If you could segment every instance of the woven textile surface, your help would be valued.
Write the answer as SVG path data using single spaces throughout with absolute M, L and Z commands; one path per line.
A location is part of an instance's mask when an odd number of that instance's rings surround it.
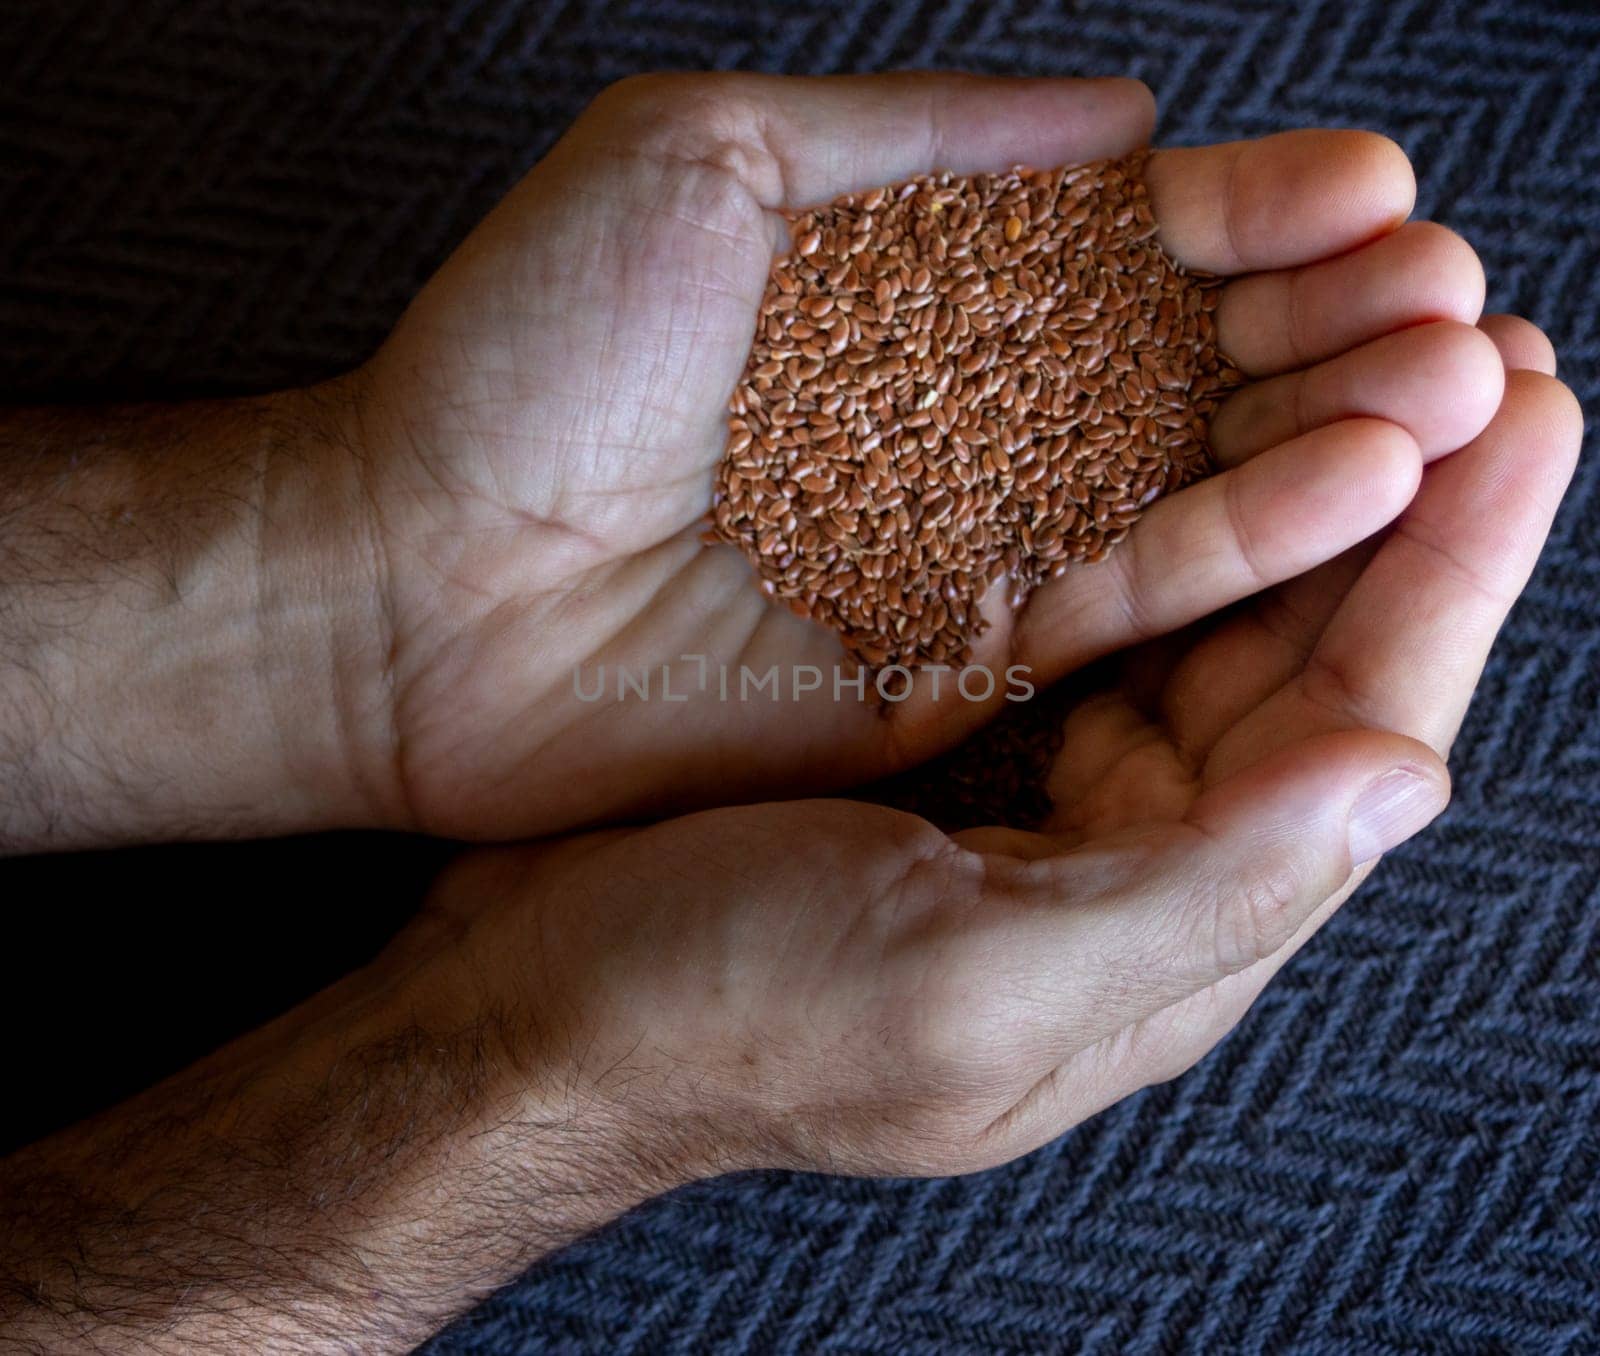
M 1600 1352 L 1600 465 L 1591 446 L 1533 583 L 1505 629 L 1453 760 L 1455 803 L 1435 830 L 1397 854 L 1280 977 L 1235 1034 L 1188 1076 L 1135 1097 L 1017 1164 L 965 1180 L 881 1183 L 774 1174 L 705 1183 L 653 1204 L 543 1264 L 428 1344 L 430 1356 L 535 1352 Z M 424 278 L 602 85 L 637 70 L 672 66 L 821 72 L 935 65 L 1032 74 L 1134 73 L 1158 92 L 1161 141 L 1200 142 L 1313 124 L 1372 126 L 1403 142 L 1419 170 L 1419 209 L 1468 235 L 1486 261 L 1491 309 L 1523 312 L 1548 331 L 1587 410 L 1600 394 L 1600 5 L 1386 0 L 1272 5 L 1264 0 L 893 0 L 831 5 L 730 0 L 101 0 L 9 0 L 0 10 L 0 376 L 7 399 L 261 389 L 342 371 L 369 353 Z

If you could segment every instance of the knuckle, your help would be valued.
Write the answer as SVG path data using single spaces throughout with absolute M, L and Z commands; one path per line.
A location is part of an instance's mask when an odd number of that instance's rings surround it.
M 1213 935 L 1214 961 L 1219 974 L 1234 974 L 1273 954 L 1291 936 L 1299 914 L 1298 906 L 1305 888 L 1297 872 L 1285 865 L 1277 865 L 1252 873 L 1231 897 L 1223 898 L 1217 913 Z
M 594 113 L 599 128 L 598 151 L 621 162 L 638 181 L 634 193 L 647 197 L 654 208 L 653 223 L 683 221 L 718 233 L 765 239 L 762 229 L 752 227 L 762 203 L 782 185 L 778 164 L 766 146 L 759 108 L 731 75 L 648 74 L 631 76 L 607 88 L 595 102 Z
M 1275 575 L 1258 545 L 1250 509 L 1242 500 L 1247 480 L 1240 475 L 1221 479 L 1223 508 L 1232 542 L 1239 561 L 1247 576 L 1256 589 L 1263 588 L 1274 582 Z
M 760 111 L 736 73 L 681 74 L 669 73 L 631 76 L 608 88 L 601 98 L 622 114 L 640 144 L 647 150 L 724 172 L 745 183 L 754 183 L 769 170 L 772 159 L 764 144 Z
M 1306 662 L 1297 682 L 1300 696 L 1315 707 L 1341 721 L 1364 722 L 1372 699 L 1345 663 L 1314 652 Z
M 1312 336 L 1312 317 L 1314 308 L 1308 304 L 1306 293 L 1311 275 L 1305 269 L 1290 273 L 1283 284 L 1282 335 L 1284 346 L 1296 368 L 1310 367 L 1317 348 Z
M 1132 533 L 1124 543 L 1120 554 L 1113 554 L 1113 564 L 1105 577 L 1110 586 L 1115 604 L 1121 613 L 1128 634 L 1139 640 L 1148 640 L 1162 634 L 1165 629 L 1152 613 L 1150 602 L 1156 588 L 1149 563 L 1151 553 L 1146 548 L 1151 531 L 1147 526 L 1144 534 Z

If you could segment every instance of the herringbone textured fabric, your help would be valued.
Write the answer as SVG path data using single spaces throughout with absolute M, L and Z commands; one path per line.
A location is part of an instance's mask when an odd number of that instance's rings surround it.
M 545 1264 L 430 1344 L 431 1354 L 529 1352 L 1600 1352 L 1600 468 L 1584 466 L 1533 584 L 1502 638 L 1455 758 L 1456 801 L 1445 821 L 1381 872 L 1283 974 L 1234 1036 L 1186 1078 L 1138 1096 L 1019 1164 L 969 1180 L 875 1184 L 773 1174 L 700 1186 L 658 1203 Z M 1492 309 L 1520 310 L 1548 329 L 1591 410 L 1600 356 L 1600 12 L 1582 0 L 1523 5 L 1415 0 L 1131 0 L 921 0 L 829 5 L 723 0 L 129 0 L 9 2 L 0 13 L 0 378 L 10 395 L 260 387 L 331 373 L 365 356 L 427 273 L 603 83 L 659 65 L 827 71 L 928 64 L 1031 73 L 1133 73 L 1159 92 L 1164 140 L 1201 141 L 1323 123 L 1377 126 L 1405 144 L 1421 173 L 1420 210 L 1464 231 L 1485 257 Z

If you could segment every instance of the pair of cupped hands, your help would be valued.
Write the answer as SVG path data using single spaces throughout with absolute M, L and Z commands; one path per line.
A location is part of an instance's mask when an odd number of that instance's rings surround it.
M 648 1151 L 663 1183 L 738 1166 L 811 1166 L 851 1172 L 944 1173 L 1004 1162 L 1206 1053 L 1387 850 L 1438 816 L 1449 796 L 1445 760 L 1497 631 L 1532 568 L 1576 459 L 1581 418 L 1542 333 L 1513 316 L 1481 317 L 1485 278 L 1472 248 L 1445 227 L 1411 219 L 1414 173 L 1397 145 L 1369 132 L 1311 130 L 1151 155 L 1146 176 L 1163 246 L 1180 264 L 1228 276 L 1216 316 L 1220 345 L 1249 378 L 1214 417 L 1218 475 L 1156 503 L 1104 563 L 1071 569 L 1013 613 L 996 587 L 975 663 L 1026 666 L 1041 687 L 1110 655 L 1108 685 L 1069 710 L 1042 831 L 984 828 L 948 836 L 910 814 L 834 796 L 950 748 L 1003 706 L 916 693 L 884 713 L 849 690 L 724 698 L 696 672 L 840 667 L 839 639 L 764 598 L 739 553 L 699 542 L 727 416 L 773 256 L 789 244 L 782 211 L 919 173 L 1065 164 L 1130 152 L 1151 134 L 1153 98 L 1139 82 L 918 76 L 791 80 L 742 75 L 632 79 L 606 92 L 451 258 L 360 372 L 304 396 L 359 456 L 378 617 L 351 704 L 349 778 L 366 821 L 517 847 L 473 849 L 451 868 L 384 962 L 410 1007 L 448 1024 L 492 1008 L 523 1097 Z M 687 701 L 615 700 L 615 674 L 666 667 Z M 581 698 L 603 670 L 606 700 Z

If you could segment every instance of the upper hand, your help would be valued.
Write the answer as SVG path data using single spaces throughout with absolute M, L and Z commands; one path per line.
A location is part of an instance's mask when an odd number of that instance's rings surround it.
M 348 384 L 349 437 L 362 451 L 382 590 L 381 685 L 391 741 L 366 753 L 402 824 L 463 837 L 509 837 L 771 793 L 829 789 L 886 773 L 956 742 L 998 706 L 915 696 L 883 720 L 872 706 L 824 688 L 807 700 L 579 701 L 573 673 L 653 672 L 672 664 L 676 691 L 693 690 L 696 665 L 835 669 L 843 660 L 837 637 L 765 600 L 738 552 L 697 541 L 726 432 L 726 401 L 742 369 L 772 256 L 787 240 L 778 211 L 928 170 L 1059 164 L 1126 152 L 1146 139 L 1153 115 L 1148 91 L 1134 81 L 1008 81 L 939 76 L 801 80 L 746 76 L 642 78 L 608 90 L 432 280 L 381 352 Z M 1484 282 L 1472 250 L 1442 227 L 1403 223 L 1414 196 L 1410 166 L 1393 142 L 1360 132 L 1301 132 L 1211 148 L 1156 152 L 1147 175 L 1164 246 L 1183 264 L 1234 275 L 1218 310 L 1219 343 L 1256 381 L 1219 411 L 1213 434 L 1225 473 L 1153 507 L 1107 564 L 1071 570 L 1013 617 L 995 588 L 975 662 L 1028 665 L 1043 685 L 1092 657 L 1182 625 L 1330 558 L 1389 523 L 1413 495 L 1423 463 L 1475 437 L 1501 399 L 1501 370 L 1491 343 L 1475 330 Z

